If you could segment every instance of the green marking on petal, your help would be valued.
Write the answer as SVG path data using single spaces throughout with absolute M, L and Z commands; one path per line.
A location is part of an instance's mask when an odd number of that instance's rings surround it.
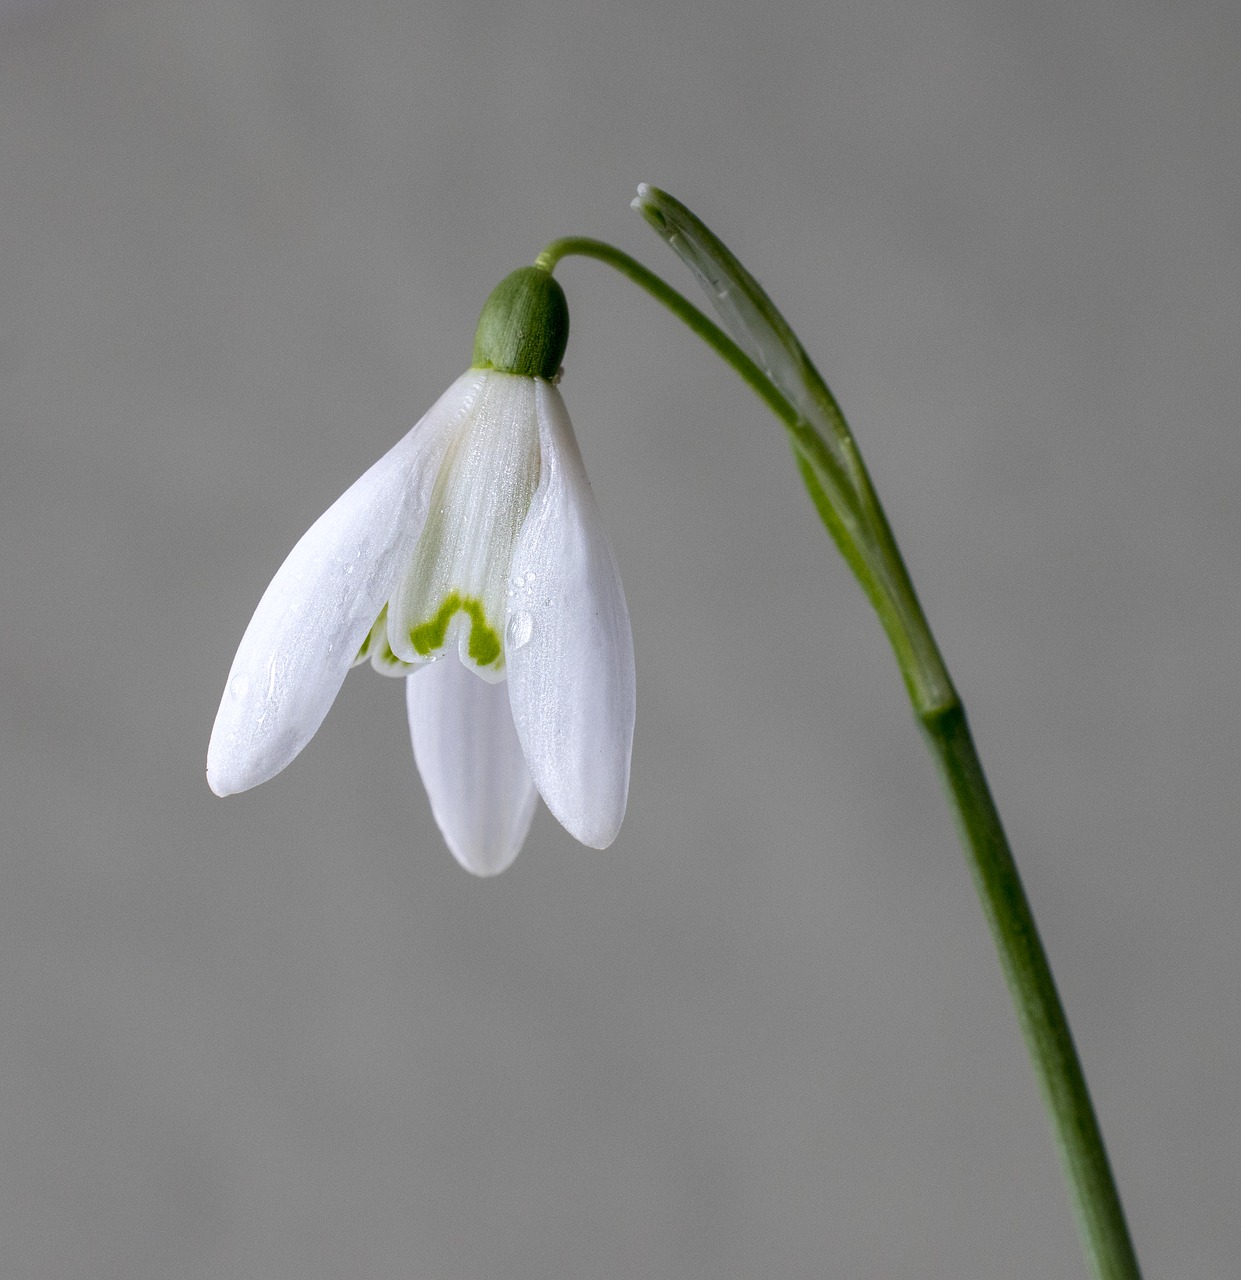
M 482 601 L 472 597 L 462 597 L 455 589 L 445 597 L 436 615 L 430 620 L 410 629 L 410 640 L 415 651 L 424 657 L 443 647 L 448 626 L 454 616 L 459 612 L 465 613 L 471 620 L 468 655 L 480 667 L 498 665 L 502 657 L 502 645 L 496 632 L 488 622 Z
M 502 656 L 502 647 L 499 638 L 494 630 L 487 622 L 481 601 L 473 600 L 466 602 L 465 607 L 471 618 L 471 629 L 468 647 L 469 656 L 481 667 L 497 664 Z
M 410 629 L 410 640 L 416 652 L 425 657 L 443 645 L 448 623 L 461 606 L 460 595 L 454 591 L 445 598 L 438 612 L 434 618 Z

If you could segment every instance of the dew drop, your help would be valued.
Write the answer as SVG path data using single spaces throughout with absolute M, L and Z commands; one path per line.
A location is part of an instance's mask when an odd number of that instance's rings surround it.
M 247 681 L 242 675 L 236 675 L 230 682 L 229 686 L 231 694 L 235 697 L 240 697 L 244 695 L 247 687 Z
M 514 614 L 509 618 L 506 629 L 506 641 L 513 650 L 520 649 L 530 640 L 533 630 L 533 620 L 530 614 L 526 612 L 519 612 Z

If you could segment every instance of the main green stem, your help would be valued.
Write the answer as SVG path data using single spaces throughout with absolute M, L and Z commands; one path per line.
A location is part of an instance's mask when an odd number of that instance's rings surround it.
M 914 712 L 937 765 L 991 932 L 1053 1129 L 1088 1260 L 1096 1280 L 1140 1280 L 1140 1272 L 1102 1136 L 1060 997 L 959 697 L 952 683 L 873 489 L 862 471 L 865 497 L 881 527 L 889 575 L 900 598 L 895 607 L 872 566 L 858 551 L 816 476 L 816 468 L 831 468 L 822 440 L 758 366 L 722 330 L 677 291 L 624 252 L 598 240 L 572 237 L 550 242 L 535 263 L 550 272 L 564 256 L 592 257 L 616 269 L 663 304 L 733 368 L 784 425 L 813 502 L 878 612 L 906 682 Z
M 1139 1280 L 1140 1271 L 1079 1057 L 1041 939 L 1000 819 L 960 700 L 938 713 L 918 717 L 944 784 L 982 907 L 986 915 L 1053 1128 L 1087 1256 L 1099 1280 Z

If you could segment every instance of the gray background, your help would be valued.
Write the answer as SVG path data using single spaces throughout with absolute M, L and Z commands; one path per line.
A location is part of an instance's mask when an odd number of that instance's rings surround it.
M 814 351 L 852 418 L 970 711 L 1070 1010 L 1148 1275 L 1235 1278 L 1241 1251 L 1238 787 L 1241 738 L 1239 162 L 1241 11 L 1234 3 L 700 2 L 149 0 L 23 4 L 0 25 L 0 771 L 0 1271 L 6 1277 L 1058 1277 L 1084 1274 L 1053 1147 L 960 852 L 880 632 L 814 518 L 777 429 L 693 338 L 598 264 L 564 264 L 574 323 L 563 387 L 627 583 L 639 666 L 639 715 L 628 819 L 611 851 L 583 851 L 542 811 L 513 870 L 485 884 L 462 873 L 441 844 L 413 769 L 398 684 L 355 672 L 318 738 L 282 777 L 226 803 L 203 785 L 205 745 L 232 652 L 265 584 L 300 533 L 464 369 L 481 299 L 555 234 L 602 235 L 683 282 L 680 266 L 626 205 L 638 180 L 665 185 L 702 214 L 763 280 Z

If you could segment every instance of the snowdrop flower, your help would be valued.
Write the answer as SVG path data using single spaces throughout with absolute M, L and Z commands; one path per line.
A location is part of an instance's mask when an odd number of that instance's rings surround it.
M 368 658 L 376 671 L 403 676 L 414 755 L 443 837 L 462 866 L 479 875 L 495 874 L 512 863 L 526 837 L 539 795 L 568 832 L 585 845 L 606 848 L 616 836 L 626 808 L 635 704 L 633 643 L 623 590 L 562 398 L 554 382 L 567 340 L 568 314 L 563 292 L 547 271 L 531 266 L 504 279 L 483 307 L 472 365 L 398 444 L 358 480 L 301 538 L 262 597 L 229 672 L 207 755 L 207 782 L 221 796 L 252 788 L 283 770 L 316 733 L 352 666 Z

